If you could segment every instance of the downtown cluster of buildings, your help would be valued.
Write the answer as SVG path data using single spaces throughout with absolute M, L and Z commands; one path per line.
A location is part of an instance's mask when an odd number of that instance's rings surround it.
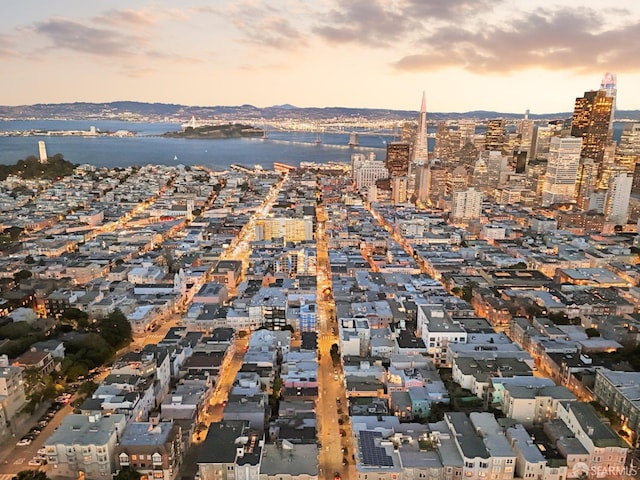
M 626 123 L 617 142 L 613 138 L 616 87 L 614 75 L 606 74 L 599 90 L 593 90 L 576 99 L 572 119 L 536 122 L 526 117 L 512 124 L 502 119 L 487 120 L 480 133 L 474 120 L 438 124 L 436 133 L 434 151 L 426 155 L 426 111 L 424 97 L 417 132 L 410 123 L 403 130 L 402 141 L 389 143 L 385 160 L 377 160 L 374 155 L 353 155 L 353 178 L 359 188 L 366 192 L 370 201 L 410 202 L 420 205 L 434 206 L 448 211 L 453 221 L 463 224 L 479 220 L 484 199 L 500 205 L 547 209 L 544 216 L 555 218 L 562 213 L 571 213 L 572 217 L 563 228 L 578 229 L 590 232 L 610 231 L 615 228 L 634 231 L 639 216 L 640 172 L 636 166 L 640 151 L 640 125 Z

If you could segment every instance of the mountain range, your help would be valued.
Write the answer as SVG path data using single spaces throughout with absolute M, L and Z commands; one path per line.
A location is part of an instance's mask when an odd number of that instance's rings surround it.
M 40 119 L 64 119 L 73 120 L 102 119 L 150 121 L 185 121 L 193 117 L 197 119 L 238 120 L 270 121 L 286 119 L 314 121 L 355 118 L 396 121 L 417 119 L 418 111 L 385 109 L 337 107 L 321 107 L 301 108 L 286 104 L 261 108 L 246 104 L 239 106 L 191 106 L 162 103 L 149 103 L 130 101 L 118 101 L 105 103 L 89 103 L 85 102 L 12 106 L 0 106 L 0 119 L 15 120 Z M 523 113 L 508 113 L 492 111 L 479 110 L 466 112 L 428 112 L 429 121 L 472 119 L 483 120 L 493 118 L 518 119 L 523 117 Z M 535 120 L 571 118 L 572 112 L 558 112 L 542 114 L 530 114 L 529 118 Z M 616 118 L 640 121 L 640 110 L 616 111 Z

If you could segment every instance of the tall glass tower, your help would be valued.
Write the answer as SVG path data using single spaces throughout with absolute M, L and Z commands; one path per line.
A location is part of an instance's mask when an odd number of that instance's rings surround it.
M 598 164 L 602 164 L 606 146 L 610 144 L 612 136 L 612 127 L 611 123 L 612 117 L 614 97 L 609 96 L 606 90 L 602 89 L 601 90 L 586 92 L 583 97 L 576 98 L 572 121 L 571 136 L 582 138 L 582 149 L 581 156 L 594 159 Z

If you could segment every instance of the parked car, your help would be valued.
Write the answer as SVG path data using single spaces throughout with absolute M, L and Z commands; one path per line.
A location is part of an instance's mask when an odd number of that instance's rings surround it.
M 36 457 L 35 457 L 29 461 L 28 464 L 28 465 L 33 466 L 39 466 L 43 464 L 43 461 L 40 459 Z
M 40 447 L 42 448 L 38 449 L 37 454 L 43 456 L 46 454 L 46 447 Z
M 28 446 L 32 443 L 32 439 L 24 437 L 23 436 L 16 444 L 16 446 Z

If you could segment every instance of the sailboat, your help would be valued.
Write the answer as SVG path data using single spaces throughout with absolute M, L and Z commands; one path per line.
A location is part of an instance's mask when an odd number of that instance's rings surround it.
M 315 145 L 320 145 L 322 142 L 320 135 L 320 132 L 317 132 L 315 141 L 314 142 Z
M 174 159 L 172 160 L 177 161 L 178 159 L 177 155 L 174 155 Z
M 263 134 L 261 138 L 263 141 L 268 139 L 268 132 L 266 126 L 266 124 L 263 124 Z

